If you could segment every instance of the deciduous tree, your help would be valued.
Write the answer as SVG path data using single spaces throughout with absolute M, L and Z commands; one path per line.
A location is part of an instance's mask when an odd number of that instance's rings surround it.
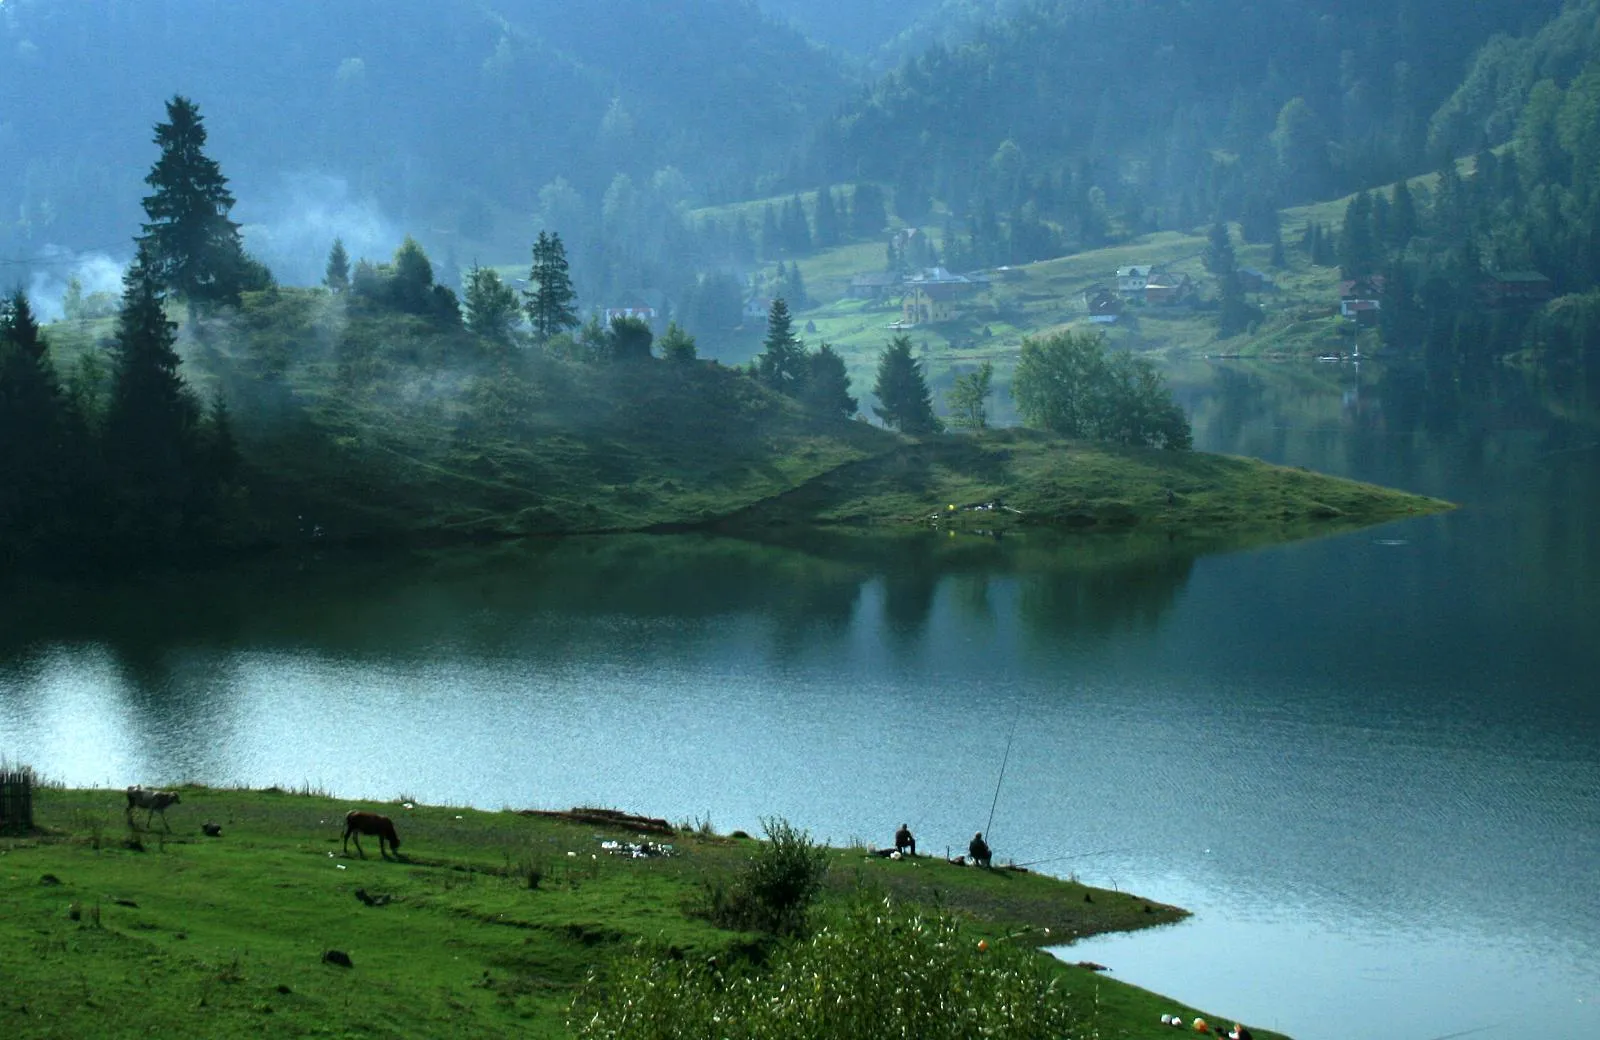
M 993 363 L 985 361 L 976 372 L 967 373 L 957 377 L 952 388 L 946 393 L 946 402 L 952 413 L 951 424 L 959 428 L 981 430 L 987 427 L 987 400 L 991 391 L 993 372 Z
M 850 418 L 856 414 L 859 401 L 849 393 L 850 383 L 843 358 L 826 342 L 807 357 L 807 373 L 802 399 L 807 410 L 819 416 L 835 418 Z

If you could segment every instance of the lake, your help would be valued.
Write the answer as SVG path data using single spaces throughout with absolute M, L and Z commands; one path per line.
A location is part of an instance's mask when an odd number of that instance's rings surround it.
M 320 787 L 343 796 L 524 807 L 596 804 L 756 831 L 763 817 L 783 816 L 825 839 L 885 844 L 905 820 L 926 852 L 958 851 L 986 826 L 997 857 L 1188 906 L 1196 917 L 1169 929 L 1089 940 L 1061 953 L 1107 963 L 1118 977 L 1300 1038 L 1430 1039 L 1489 1032 L 1593 1040 L 1600 1025 L 1600 392 L 1514 376 L 1350 366 L 1194 364 L 1172 372 L 1202 448 L 1248 454 L 1453 499 L 1460 511 L 1319 540 L 1210 552 L 1131 537 L 822 536 L 766 546 L 706 537 L 582 539 L 393 559 L 324 555 L 93 590 L 33 587 L 0 597 L 0 753 L 75 786 L 179 781 Z

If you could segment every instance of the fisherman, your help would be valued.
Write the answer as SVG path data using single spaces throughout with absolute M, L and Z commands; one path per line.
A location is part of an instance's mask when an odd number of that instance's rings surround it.
M 895 851 L 903 855 L 916 856 L 916 844 L 915 839 L 907 823 L 902 823 L 896 832 L 894 838 Z
M 987 868 L 991 866 L 991 850 L 985 841 L 981 832 L 977 832 L 969 844 L 969 856 L 976 865 Z

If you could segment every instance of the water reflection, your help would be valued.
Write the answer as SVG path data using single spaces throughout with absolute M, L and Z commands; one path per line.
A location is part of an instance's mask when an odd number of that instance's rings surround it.
M 1378 481 L 1463 502 L 1460 512 L 1295 545 L 1218 554 L 1132 537 L 821 536 L 764 545 L 694 537 L 577 540 L 395 558 L 326 556 L 97 590 L 39 586 L 0 593 L 0 750 L 78 784 L 176 778 L 324 784 L 342 794 L 557 806 L 590 801 L 753 828 L 761 815 L 784 814 L 827 838 L 885 840 L 903 818 L 931 850 L 960 845 L 986 819 L 1008 731 L 1019 730 L 991 835 L 1002 859 L 1056 859 L 1056 868 L 1195 907 L 1197 920 L 1157 935 L 1108 940 L 1100 959 L 1126 978 L 1311 1039 L 1420 1037 L 1481 1028 L 1502 1007 L 1528 1036 L 1600 1036 L 1600 894 L 1591 875 L 1600 855 L 1600 523 L 1600 435 L 1588 386 L 1532 383 L 1516 373 L 1226 364 L 1177 373 L 1201 446 Z

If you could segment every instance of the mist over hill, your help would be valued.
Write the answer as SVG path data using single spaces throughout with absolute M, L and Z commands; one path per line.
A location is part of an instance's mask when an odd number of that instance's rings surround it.
M 35 254 L 46 245 L 118 248 L 137 230 L 143 177 L 154 155 L 148 136 L 166 98 L 178 92 L 197 99 L 207 114 L 215 154 L 234 181 L 242 222 L 276 224 L 281 213 L 352 210 L 349 226 L 371 225 L 376 213 L 441 245 L 457 240 L 476 248 L 531 239 L 542 188 L 560 178 L 596 203 L 618 173 L 645 181 L 668 167 L 679 172 L 683 193 L 700 198 L 743 197 L 781 160 L 801 132 L 844 96 L 846 80 L 836 61 L 797 33 L 740 0 L 698 0 L 681 4 L 603 0 L 574 5 L 545 0 L 356 0 L 334 5 L 295 0 L 272 4 L 219 4 L 193 0 L 11 0 L 0 9 L 0 199 L 0 255 Z
M 541 227 L 562 232 L 583 308 L 649 306 L 682 320 L 707 348 L 736 361 L 752 340 L 742 311 L 776 293 L 803 302 L 796 266 L 774 278 L 770 268 L 849 241 L 860 245 L 855 264 L 877 265 L 892 227 L 924 226 L 940 252 L 919 258 L 961 271 L 1068 255 L 1160 229 L 1190 230 L 1219 218 L 1241 221 L 1247 242 L 1271 242 L 1282 206 L 1390 183 L 1511 138 L 1538 81 L 1551 77 L 1563 90 L 1595 55 L 1593 0 L 1397 0 L 1253 0 L 1249 3 L 1081 0 L 817 0 L 598 0 L 578 6 L 547 0 L 357 0 L 331 7 L 298 0 L 268 6 L 180 0 L 4 0 L 0 19 L 0 271 L 30 287 L 50 317 L 72 271 L 90 292 L 114 290 L 115 261 L 127 259 L 154 150 L 149 131 L 171 94 L 193 97 L 206 115 L 212 153 L 232 180 L 247 244 L 286 284 L 315 284 L 335 234 L 356 258 L 386 259 L 408 233 L 422 242 L 446 285 L 475 261 L 516 270 Z

